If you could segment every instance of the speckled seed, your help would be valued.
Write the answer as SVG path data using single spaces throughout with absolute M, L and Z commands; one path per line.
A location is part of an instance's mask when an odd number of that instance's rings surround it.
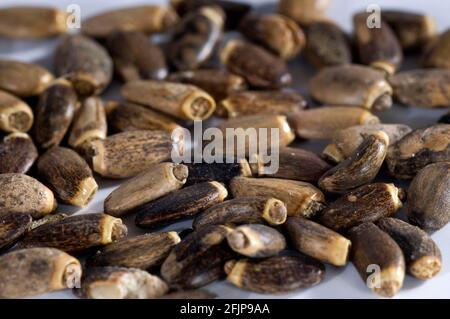
M 302 25 L 308 25 L 316 21 L 323 20 L 326 12 L 331 3 L 331 0 L 280 0 L 279 3 L 278 10 L 280 13 L 292 18 L 297 22 Z
M 11 133 L 6 136 L 0 144 L 0 174 L 9 173 L 27 173 L 38 157 L 38 152 L 31 138 L 26 133 Z
M 33 114 L 32 110 L 29 105 L 20 99 L 4 91 L 0 91 L 0 130 L 7 132 L 26 132 L 30 129 L 33 124 Z
M 2 213 L 0 216 L 0 253 L 5 250 L 11 247 L 27 232 L 29 228 L 32 223 L 32 218 L 29 214 L 11 213 Z
M 59 221 L 70 216 L 64 213 L 52 213 L 54 214 L 46 215 L 43 217 L 42 218 L 33 220 L 33 221 L 29 228 L 30 231 L 36 228 L 45 224 L 49 224 L 54 222 Z
M 246 159 L 242 159 L 237 163 L 185 163 L 189 171 L 189 175 L 187 179 L 186 185 L 191 185 L 204 182 L 213 181 L 217 181 L 226 185 L 228 185 L 229 181 L 233 178 L 237 176 L 251 176 L 252 174 L 250 167 Z
M 442 34 L 436 39 L 431 43 L 429 49 L 426 51 L 423 64 L 426 67 L 443 68 L 450 69 L 450 62 L 448 58 L 450 51 L 450 29 Z

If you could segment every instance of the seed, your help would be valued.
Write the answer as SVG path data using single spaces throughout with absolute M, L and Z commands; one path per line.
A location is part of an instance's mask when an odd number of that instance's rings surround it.
M 123 183 L 108 196 L 104 202 L 104 212 L 117 217 L 125 215 L 138 207 L 168 194 L 179 189 L 185 184 L 188 173 L 188 169 L 185 165 L 169 163 L 162 163 L 150 165 L 147 170 L 128 181 Z
M 349 234 L 352 245 L 352 262 L 360 274 L 365 283 L 371 284 L 370 288 L 377 294 L 384 297 L 392 297 L 402 288 L 405 272 L 405 263 L 403 254 L 400 248 L 392 238 L 372 223 L 364 223 L 350 230 Z M 375 277 L 370 277 L 371 273 L 370 268 L 371 264 L 379 267 L 379 272 Z
M 64 213 L 56 213 L 48 215 L 47 215 L 39 219 L 33 221 L 29 228 L 30 231 L 36 228 L 45 224 L 48 224 L 59 221 L 63 219 L 68 217 L 68 215 Z
M 16 96 L 21 97 L 27 97 L 41 94 L 53 79 L 53 75 L 49 71 L 42 67 L 32 63 L 28 63 L 10 60 L 0 60 L 0 89 L 7 91 Z
M 105 49 L 93 40 L 81 35 L 71 35 L 63 38 L 56 49 L 55 56 L 55 69 L 58 76 L 66 78 L 72 82 L 74 88 L 79 95 L 84 96 L 99 95 L 108 86 L 111 80 L 113 71 L 113 62 Z
M 178 291 L 167 294 L 159 298 L 160 299 L 214 299 L 218 296 L 217 295 L 206 290 L 199 289 L 195 290 L 190 290 Z
M 379 228 L 389 234 L 396 242 L 403 251 L 408 272 L 413 276 L 421 280 L 429 279 L 435 276 L 441 269 L 442 260 L 439 248 L 429 235 L 418 227 L 413 226 L 396 218 L 383 218 L 376 223 Z
M 305 35 L 295 21 L 283 15 L 275 14 L 263 14 L 250 13 L 241 21 L 240 30 L 243 35 L 250 40 L 264 47 L 285 60 L 290 60 L 296 57 L 301 51 L 305 45 L 306 40 Z
M 382 72 L 368 67 L 351 64 L 349 65 L 341 65 L 324 68 L 310 80 L 309 86 L 312 97 L 321 103 L 325 104 L 334 105 L 358 106 L 370 110 L 380 111 L 390 108 L 392 104 L 392 89 Z
M 261 224 L 249 224 L 245 225 L 239 226 L 231 231 L 227 236 L 227 241 L 229 245 L 235 252 L 248 257 L 254 257 L 259 258 L 264 257 L 268 257 L 276 255 L 286 248 L 286 241 L 283 235 L 275 229 Z
M 201 211 L 221 202 L 227 197 L 228 193 L 225 187 L 220 183 L 213 181 L 193 185 L 173 192 L 161 198 L 143 205 L 133 210 L 137 213 L 135 221 L 136 225 L 143 228 L 151 228 L 158 227 L 172 223 L 180 219 L 196 215 Z
M 336 231 L 341 232 L 346 230 L 354 226 L 367 222 L 372 222 L 384 217 L 388 217 L 394 215 L 402 206 L 401 198 L 402 194 L 400 190 L 392 184 L 378 183 L 371 184 L 362 186 L 342 196 L 325 208 L 319 218 L 321 224 Z
M 99 38 L 104 38 L 116 31 L 127 32 L 137 32 L 152 33 L 165 31 L 177 23 L 178 19 L 177 15 L 170 7 L 166 7 L 154 5 L 145 5 L 141 6 L 136 6 L 128 7 L 107 11 L 91 17 L 84 21 L 82 25 L 82 33 L 90 37 Z
M 44 149 L 48 149 L 52 147 L 60 144 L 71 124 L 74 117 L 75 112 L 78 108 L 77 96 L 70 83 L 64 79 L 59 79 L 54 82 L 41 94 L 36 110 L 35 124 L 33 130 L 33 135 L 37 145 Z
M 276 198 L 284 202 L 287 208 L 287 212 L 288 216 L 300 216 L 311 217 L 324 208 L 325 198 L 321 191 L 309 183 L 297 181 L 269 178 L 258 178 L 236 177 L 230 182 L 230 187 L 233 197 L 256 196 L 263 196 Z
M 82 272 L 80 262 L 75 258 L 59 250 L 51 248 L 33 248 L 27 249 L 16 250 L 4 255 L 0 256 L 0 298 L 18 298 L 42 294 L 79 286 Z
M 124 82 L 142 79 L 149 79 L 162 80 L 168 75 L 168 69 L 164 53 L 158 45 L 152 43 L 145 34 L 138 32 L 115 32 L 108 36 L 106 46 L 112 58 L 113 58 L 115 70 Z
M 173 249 L 161 267 L 161 275 L 173 288 L 182 289 L 196 289 L 225 276 L 223 268 L 225 262 L 233 258 L 235 254 L 228 246 L 226 240 L 226 236 L 232 230 L 224 226 L 217 226 L 211 225 L 195 231 L 188 235 L 177 245 Z
M 67 32 L 67 15 L 64 11 L 49 7 L 15 6 L 0 9 L 0 36 L 19 39 L 39 39 L 52 37 Z
M 320 178 L 318 184 L 321 189 L 331 193 L 342 193 L 356 188 L 362 185 L 369 183 L 375 179 L 383 163 L 386 156 L 389 143 L 389 138 L 387 134 L 382 131 L 377 131 L 364 138 L 363 142 L 354 152 L 350 157 L 329 170 Z
M 80 291 L 74 292 L 84 298 L 93 299 L 149 299 L 161 297 L 168 292 L 169 288 L 165 282 L 158 277 L 150 274 L 147 272 L 139 269 L 116 267 L 95 267 L 87 269 L 82 279 Z
M 389 81 L 394 89 L 394 95 L 397 100 L 406 105 L 430 108 L 441 107 L 450 107 L 450 70 L 442 69 L 418 69 L 420 70 L 407 71 L 399 73 L 391 77 Z
M 372 27 L 369 25 L 370 13 L 362 12 L 355 15 L 353 19 L 355 38 L 360 60 L 362 63 L 384 71 L 388 74 L 394 74 L 401 64 L 403 59 L 402 49 L 398 40 L 395 34 L 389 25 L 384 20 L 380 21 L 380 27 Z
M 363 109 L 354 107 L 338 106 L 327 106 L 323 107 L 299 111 L 293 113 L 288 116 L 289 122 L 299 137 L 305 139 L 329 139 L 333 137 L 337 131 L 356 125 L 363 125 L 378 124 L 380 121 L 378 117 Z
M 7 136 L 6 136 L 0 144 L 0 174 L 9 173 L 20 173 L 24 174 L 28 172 L 37 158 L 38 158 L 38 152 L 31 138 L 26 133 L 11 133 Z
M 32 230 L 24 237 L 20 243 L 21 247 L 52 247 L 60 249 L 64 251 L 76 253 L 86 251 L 92 248 L 109 244 L 126 236 L 127 230 L 121 219 L 100 213 L 88 214 L 70 216 L 61 220 L 42 225 Z
M 425 67 L 443 68 L 450 69 L 450 64 L 448 58 L 450 51 L 450 30 L 448 30 L 443 33 L 435 40 L 431 43 L 429 49 L 425 53 L 424 61 L 423 63 Z
M 9 173 L 7 174 L 0 174 L 0 214 L 7 213 L 22 213 L 29 214 L 34 218 L 40 218 L 54 211 L 57 205 L 57 203 L 51 190 L 32 177 L 23 174 L 13 173 Z
M 302 288 L 307 288 L 320 283 L 325 275 L 325 266 L 319 262 L 304 256 L 275 256 L 264 259 L 244 259 L 237 261 L 229 261 L 225 266 L 225 271 L 228 273 L 227 280 L 239 288 L 259 293 L 269 293 L 274 294 L 287 293 Z
M 321 261 L 329 263 L 335 266 L 343 266 L 347 263 L 350 251 L 351 243 L 348 239 L 329 229 L 319 224 L 301 217 L 289 217 L 285 225 L 287 233 L 294 246 L 298 251 Z
M 331 0 L 280 0 L 279 3 L 278 10 L 280 13 L 292 18 L 297 22 L 302 25 L 308 25 L 316 21 L 324 20 L 324 15 L 331 3 Z
M 127 101 L 144 105 L 153 109 L 167 114 L 183 120 L 203 120 L 209 118 L 214 112 L 216 105 L 214 99 L 208 94 L 202 90 L 192 85 L 159 81 L 142 81 L 129 82 L 122 87 L 122 94 Z
M 221 183 L 228 184 L 233 177 L 240 176 L 251 176 L 252 174 L 250 167 L 246 159 L 242 159 L 237 163 L 192 163 L 186 164 L 189 170 L 189 174 L 186 185 L 191 185 L 204 182 L 213 181 L 217 181 Z
M 429 127 L 414 130 L 395 143 L 390 146 L 386 158 L 387 163 L 390 174 L 398 178 L 407 179 L 413 178 L 419 170 L 430 164 L 438 162 L 444 162 L 450 160 L 450 125 L 444 124 L 438 124 Z
M 71 128 L 68 143 L 74 149 L 81 147 L 83 144 L 96 139 L 105 139 L 107 135 L 107 126 L 105 110 L 102 100 L 97 97 L 89 97 L 83 101 L 83 103 L 75 118 Z
M 151 165 L 161 162 L 170 158 L 172 149 L 175 148 L 182 151 L 183 145 L 182 141 L 176 140 L 172 140 L 170 133 L 162 131 L 148 131 L 141 130 L 120 133 L 110 136 L 103 140 L 94 140 L 87 144 L 86 156 L 94 171 L 104 177 L 113 178 L 125 178 L 134 176 L 148 169 Z
M 322 154 L 325 157 L 335 162 L 341 162 L 352 155 L 363 142 L 365 136 L 369 135 L 378 131 L 382 131 L 388 135 L 390 144 L 394 144 L 407 134 L 411 132 L 411 128 L 409 126 L 401 124 L 373 124 L 369 125 L 360 125 L 354 126 L 335 132 L 331 143 L 327 145 Z
M 41 155 L 37 163 L 38 172 L 43 181 L 52 189 L 59 199 L 66 203 L 77 206 L 82 207 L 86 206 L 93 198 L 98 188 L 97 184 L 88 165 L 83 158 L 74 151 L 68 148 L 58 147 L 53 147 Z
M 0 91 L 0 130 L 7 132 L 27 132 L 31 127 L 33 123 L 33 114 L 32 110 L 29 105 L 20 99 L 4 91 Z
M 115 242 L 103 248 L 88 260 L 88 266 L 117 266 L 142 269 L 144 270 L 161 265 L 172 249 L 176 245 L 180 242 L 180 238 L 176 232 L 164 232 L 156 233 L 146 234 L 130 238 L 125 238 Z
M 9 213 L 2 213 L 0 216 L 0 252 L 4 251 L 13 246 L 28 230 L 32 222 L 31 216 L 27 214 Z
M 292 82 L 292 77 L 288 70 L 285 62 L 265 49 L 251 43 L 238 40 L 229 40 L 221 52 L 220 57 L 221 61 L 227 68 L 231 72 L 243 76 L 252 87 L 263 89 L 278 89 L 288 85 Z
M 305 52 L 309 62 L 318 68 L 345 64 L 349 64 L 353 61 L 352 54 L 352 50 L 348 36 L 338 25 L 332 22 L 324 21 L 312 22 L 308 27 L 306 37 L 307 38 Z

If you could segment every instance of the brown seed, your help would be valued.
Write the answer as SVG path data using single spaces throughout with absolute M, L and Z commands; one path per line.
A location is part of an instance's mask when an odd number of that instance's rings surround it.
M 331 3 L 331 0 L 280 0 L 279 3 L 278 10 L 280 13 L 292 18 L 297 22 L 302 25 L 308 25 L 316 21 L 324 20 L 324 15 Z
M 52 37 L 67 32 L 67 15 L 64 11 L 49 7 L 15 6 L 0 9 L 0 36 L 19 39 L 39 39 Z
M 32 224 L 30 225 L 29 230 L 30 231 L 45 224 L 48 224 L 59 221 L 63 219 L 68 217 L 68 215 L 64 213 L 52 213 L 54 214 L 46 215 L 39 219 L 33 220 Z
M 146 234 L 130 238 L 125 238 L 110 244 L 103 248 L 88 260 L 89 267 L 94 266 L 117 266 L 147 270 L 155 266 L 161 265 L 172 249 L 176 245 L 180 242 L 180 238 L 176 232 L 163 232 L 157 233 Z
M 285 224 L 285 227 L 290 239 L 293 243 L 294 246 L 298 251 L 321 261 L 329 263 L 335 266 L 345 266 L 348 260 L 350 251 L 351 243 L 348 239 L 333 231 L 319 224 L 301 217 L 289 217 Z
M 225 187 L 220 183 L 213 181 L 193 185 L 173 192 L 161 198 L 143 205 L 133 210 L 137 213 L 135 221 L 136 225 L 143 228 L 151 228 L 163 226 L 184 218 L 193 216 L 201 211 L 221 202 L 227 197 L 228 193 Z
M 82 25 L 82 33 L 88 36 L 96 38 L 104 38 L 115 31 L 130 32 L 137 32 L 152 33 L 165 31 L 177 23 L 178 19 L 177 15 L 172 8 L 154 5 L 144 5 L 142 6 L 137 6 L 121 8 L 107 11 L 91 17 L 84 21 Z
M 111 80 L 113 71 L 113 62 L 105 49 L 92 39 L 81 35 L 71 35 L 63 38 L 56 49 L 55 56 L 55 69 L 58 76 L 66 78 L 72 82 L 74 88 L 80 96 L 85 96 L 96 95 L 102 93 L 109 84 Z
M 368 67 L 352 64 L 347 65 L 341 65 L 324 68 L 310 80 L 309 86 L 312 97 L 323 104 L 336 105 L 356 106 L 371 110 L 379 111 L 390 108 L 392 104 L 392 89 L 382 72 Z
M 2 213 L 0 216 L 0 252 L 4 251 L 11 247 L 27 232 L 29 228 L 32 223 L 32 219 L 30 215 L 26 214 L 14 213 Z
M 161 297 L 158 299 L 214 299 L 218 296 L 217 295 L 206 290 L 198 289 L 196 290 L 188 290 L 172 292 Z
M 292 77 L 288 70 L 285 62 L 265 49 L 251 43 L 238 40 L 229 40 L 221 52 L 220 55 L 221 62 L 226 66 L 229 71 L 244 77 L 251 86 L 262 89 L 278 89 L 288 85 L 292 82 Z
M 377 294 L 384 297 L 392 297 L 402 288 L 405 272 L 405 263 L 403 254 L 400 248 L 392 238 L 372 223 L 365 223 L 350 230 L 349 235 L 352 242 L 352 262 L 360 274 L 365 283 Z M 379 271 L 375 276 L 370 276 L 375 269 L 370 267 L 372 265 L 377 266 Z
M 20 99 L 4 91 L 0 91 L 0 130 L 7 132 L 27 132 L 31 127 L 33 123 L 33 114 L 32 110 L 29 105 Z
M 252 174 L 250 167 L 246 159 L 242 159 L 237 163 L 204 163 L 185 163 L 189 170 L 189 175 L 187 180 L 186 185 L 191 185 L 204 182 L 211 181 L 217 181 L 221 183 L 228 184 L 231 179 L 237 176 L 251 176 Z
M 297 181 L 269 178 L 258 178 L 236 177 L 230 182 L 230 187 L 233 197 L 256 196 L 263 196 L 277 198 L 286 204 L 288 216 L 300 216 L 311 217 L 324 208 L 325 198 L 321 191 L 309 183 Z
M 13 173 L 9 173 L 7 174 L 0 174 L 0 214 L 7 213 L 22 213 L 29 214 L 34 218 L 40 218 L 54 211 L 57 205 L 57 203 L 51 190 L 32 177 L 23 174 Z
M 31 138 L 26 133 L 11 133 L 7 136 L 6 136 L 0 144 L 0 174 L 9 173 L 20 173 L 24 174 L 28 172 L 38 157 L 38 152 Z
M 46 69 L 36 64 L 10 60 L 0 60 L 0 89 L 7 91 L 16 96 L 23 97 L 27 97 L 41 94 L 53 79 L 53 75 Z
M 203 120 L 209 118 L 214 112 L 216 105 L 214 99 L 208 94 L 202 90 L 192 85 L 159 81 L 142 81 L 130 81 L 122 87 L 122 96 L 128 101 L 144 105 L 153 109 L 167 114 L 183 120 Z
M 185 184 L 188 173 L 188 169 L 185 165 L 170 163 L 162 163 L 150 165 L 147 170 L 126 182 L 122 184 L 107 197 L 104 202 L 104 209 L 105 213 L 118 217 L 127 214 L 134 209 L 142 205 L 164 196 L 179 189 Z
M 148 37 L 144 34 L 139 32 L 115 32 L 108 36 L 107 41 L 107 48 L 114 62 L 115 71 L 124 82 L 142 79 L 150 79 L 161 80 L 167 77 L 168 69 L 164 53 L 158 45 L 152 43 Z
M 66 203 L 77 206 L 82 207 L 86 206 L 93 198 L 98 188 L 97 184 L 88 165 L 83 158 L 74 151 L 68 148 L 60 147 L 53 147 L 41 155 L 37 163 L 38 172 L 43 181 L 52 189 L 59 199 Z
M 325 208 L 319 218 L 320 223 L 327 227 L 339 232 L 344 231 L 354 226 L 367 222 L 372 222 L 384 217 L 388 217 L 393 215 L 403 206 L 400 197 L 400 190 L 392 184 L 378 183 L 374 183 L 363 186 L 342 196 Z
M 424 59 L 423 63 L 425 67 L 443 68 L 450 69 L 450 63 L 448 57 L 450 53 L 450 29 L 443 33 L 438 37 L 429 45 L 429 49 L 425 53 Z
M 304 256 L 276 256 L 264 259 L 244 259 L 237 261 L 229 261 L 225 266 L 225 271 L 228 273 L 227 280 L 239 288 L 259 293 L 281 294 L 286 293 L 302 288 L 307 288 L 315 285 L 321 282 L 325 275 L 325 266 L 319 262 Z
M 389 234 L 396 242 L 403 251 L 408 272 L 415 277 L 423 280 L 432 278 L 441 270 L 442 260 L 439 248 L 429 235 L 418 227 L 413 226 L 396 218 L 384 218 L 377 221 L 376 225 L 382 230 Z
M 20 243 L 21 247 L 52 247 L 60 249 L 64 251 L 76 253 L 86 251 L 92 248 L 107 245 L 126 236 L 127 232 L 127 227 L 123 224 L 121 219 L 100 213 L 88 214 L 70 216 L 61 220 L 42 225 L 32 230 L 24 237 Z

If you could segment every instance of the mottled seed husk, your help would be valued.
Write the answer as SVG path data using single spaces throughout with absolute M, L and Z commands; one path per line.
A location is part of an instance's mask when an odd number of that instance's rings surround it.
M 278 10 L 280 13 L 292 18 L 297 22 L 302 25 L 310 25 L 311 23 L 325 19 L 324 15 L 331 3 L 331 0 L 279 0 Z
M 133 210 L 133 212 L 137 212 L 135 222 L 137 226 L 144 228 L 151 228 L 163 226 L 184 218 L 193 216 L 201 211 L 206 209 L 223 201 L 227 197 L 228 193 L 225 187 L 220 183 L 213 181 L 193 185 L 173 192 L 161 198 L 143 205 Z
M 67 32 L 67 15 L 64 11 L 49 7 L 17 6 L 13 6 L 0 9 L 0 36 L 16 39 L 39 39 L 52 37 Z
M 42 225 L 32 230 L 24 237 L 20 243 L 21 247 L 52 247 L 60 249 L 64 251 L 77 253 L 86 251 L 92 248 L 106 245 L 111 243 L 126 236 L 127 230 L 121 219 L 100 213 L 88 214 L 70 216 L 61 220 Z
M 337 199 L 324 209 L 319 218 L 320 223 L 327 227 L 339 232 L 342 232 L 354 226 L 367 222 L 372 222 L 384 217 L 389 217 L 395 214 L 402 206 L 400 190 L 392 184 L 378 183 L 374 183 L 368 185 L 362 186 Z
M 80 262 L 73 257 L 59 250 L 51 248 L 33 248 L 13 251 L 0 257 L 0 298 L 18 298 L 32 296 L 70 288 L 79 287 L 82 273 Z
M 218 296 L 217 295 L 206 290 L 201 289 L 198 289 L 194 290 L 190 290 L 178 291 L 172 292 L 161 297 L 158 299 L 214 299 Z
M 242 159 L 237 163 L 185 163 L 189 171 L 189 175 L 187 179 L 186 185 L 191 185 L 204 182 L 213 181 L 217 181 L 228 185 L 229 181 L 233 178 L 237 176 L 243 176 L 247 177 L 252 175 L 250 167 L 246 159 Z
M 426 51 L 423 64 L 426 67 L 443 68 L 450 69 L 450 62 L 448 58 L 450 51 L 450 30 L 447 30 L 442 34 L 435 40 L 430 44 L 430 48 Z
M 183 120 L 203 120 L 208 118 L 213 114 L 216 107 L 216 103 L 212 97 L 204 91 L 193 85 L 160 81 L 141 80 L 129 82 L 122 87 L 122 95 L 127 101 L 137 103 Z
M 0 89 L 7 91 L 16 96 L 21 97 L 27 97 L 41 94 L 53 79 L 53 75 L 46 69 L 36 64 L 10 60 L 0 60 Z
M 6 136 L 0 144 L 0 174 L 9 173 L 20 173 L 24 174 L 28 172 L 38 157 L 38 152 L 31 138 L 26 133 L 11 133 Z
M 71 35 L 63 38 L 56 49 L 55 56 L 55 69 L 58 76 L 67 78 L 72 83 L 74 88 L 79 95 L 84 96 L 99 95 L 108 86 L 111 80 L 113 71 L 113 63 L 111 58 L 105 49 L 92 39 L 81 35 Z
M 389 234 L 399 246 L 403 252 L 408 272 L 415 277 L 423 280 L 432 278 L 441 270 L 442 262 L 441 254 L 439 248 L 429 235 L 418 227 L 413 226 L 399 219 L 393 218 L 383 218 L 376 222 L 376 225 L 382 230 Z
M 161 265 L 172 249 L 176 245 L 180 242 L 180 238 L 176 232 L 163 232 L 157 233 L 146 234 L 130 238 L 125 238 L 110 244 L 103 248 L 88 260 L 89 267 L 94 266 L 118 266 L 130 268 L 136 268 L 145 270 L 157 266 Z
M 92 172 L 85 160 L 73 150 L 66 148 L 57 146 L 50 149 L 38 158 L 37 166 L 39 175 L 42 179 L 54 192 L 59 199 L 64 202 L 75 206 L 84 207 L 92 200 L 98 188 L 98 185 L 93 177 Z
M 302 288 L 307 288 L 316 285 L 321 282 L 325 275 L 325 266 L 319 262 L 308 257 L 300 256 L 277 256 L 259 260 L 243 259 L 238 261 L 232 260 L 225 265 L 225 271 L 228 273 L 227 280 L 239 288 L 259 293 L 274 294 L 280 294 L 287 293 Z
M 128 181 L 122 184 L 109 195 L 104 202 L 104 209 L 105 213 L 118 217 L 127 214 L 136 208 L 142 205 L 164 196 L 179 189 L 185 184 L 188 173 L 188 169 L 185 165 L 169 163 L 161 163 L 149 166 L 147 170 Z
M 287 208 L 287 212 L 288 216 L 300 216 L 311 217 L 323 209 L 325 201 L 325 197 L 321 191 L 309 183 L 297 181 L 271 178 L 258 178 L 236 177 L 230 182 L 230 189 L 234 197 L 259 196 L 264 196 L 276 198 L 284 202 Z
M 279 58 L 263 48 L 253 44 L 239 40 L 229 40 L 221 52 L 220 57 L 221 61 L 227 68 L 231 72 L 240 75 L 246 79 L 250 86 L 262 89 L 278 89 L 289 85 L 292 81 L 292 77 L 288 70 L 286 63 Z
M 29 214 L 11 213 L 2 213 L 0 216 L 0 252 L 1 252 L 11 247 L 27 232 L 29 228 L 32 223 L 32 218 Z
M 351 229 L 349 233 L 349 237 L 352 243 L 352 254 L 351 258 L 352 262 L 360 274 L 365 284 L 369 283 L 374 286 L 370 288 L 377 294 L 384 297 L 393 297 L 402 287 L 405 274 L 405 261 L 401 249 L 391 237 L 372 223 L 365 223 Z M 377 265 L 380 271 L 376 277 L 370 277 L 374 270 L 367 267 L 371 265 Z
M 15 173 L 9 173 L 7 174 L 0 174 L 0 214 L 5 213 L 22 213 L 29 214 L 34 218 L 40 218 L 51 213 L 55 210 L 57 203 L 51 190 L 32 177 L 23 174 Z
M 30 231 L 36 228 L 45 224 L 48 224 L 59 221 L 70 216 L 64 213 L 52 213 L 54 214 L 46 215 L 43 217 L 42 218 L 33 220 L 33 221 L 29 228 Z
M 0 90 L 0 130 L 7 132 L 26 132 L 32 127 L 34 118 L 32 109 L 30 107 L 27 103 L 7 92 Z

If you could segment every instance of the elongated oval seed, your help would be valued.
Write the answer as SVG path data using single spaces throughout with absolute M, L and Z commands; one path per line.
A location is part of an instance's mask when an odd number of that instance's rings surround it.
M 4 255 L 0 256 L 0 298 L 18 298 L 42 294 L 64 289 L 69 288 L 79 287 L 82 273 L 80 262 L 73 257 L 59 250 L 51 248 L 33 248 L 27 249 L 16 250 Z
M 38 158 L 38 152 L 31 138 L 26 133 L 11 133 L 7 136 L 6 136 L 0 144 L 0 174 L 9 173 L 20 173 L 24 174 L 28 172 L 37 158 Z
M 122 96 L 128 101 L 144 105 L 153 109 L 184 120 L 203 120 L 209 118 L 214 112 L 216 105 L 214 99 L 208 94 L 202 90 L 192 85 L 159 81 L 142 80 L 129 82 L 122 87 Z
M 185 165 L 169 163 L 161 163 L 149 166 L 147 170 L 128 181 L 122 184 L 109 195 L 104 202 L 104 209 L 105 213 L 118 217 L 127 214 L 136 208 L 142 205 L 164 196 L 179 189 L 185 184 L 188 173 L 188 169 Z
M 13 173 L 9 173 L 7 174 L 0 174 L 0 214 L 5 213 L 22 213 L 29 214 L 34 218 L 40 218 L 54 211 L 57 205 L 57 203 L 51 190 L 32 177 L 23 174 Z
M 7 91 L 16 96 L 23 97 L 27 97 L 41 94 L 53 79 L 53 75 L 46 69 L 36 64 L 10 60 L 0 60 L 0 89 Z
M 70 149 L 61 147 L 53 147 L 41 155 L 37 163 L 38 172 L 43 181 L 52 189 L 59 199 L 66 203 L 77 206 L 82 207 L 86 206 L 93 198 L 98 188 L 97 184 L 88 165 L 83 158 L 74 151 Z
M 5 250 L 11 247 L 27 232 L 29 228 L 32 223 L 32 219 L 30 215 L 26 214 L 14 213 L 2 213 L 0 216 L 0 253 Z
M 32 110 L 28 104 L 16 97 L 4 91 L 0 91 L 0 130 L 7 132 L 26 132 L 32 127 L 34 119 Z
M 193 185 L 173 192 L 161 198 L 136 208 L 133 212 L 137 212 L 135 222 L 137 226 L 145 228 L 152 228 L 162 226 L 176 221 L 177 220 L 192 216 L 216 204 L 221 202 L 227 197 L 228 193 L 225 187 L 220 183 L 213 181 Z
M 225 266 L 225 271 L 228 273 L 227 280 L 239 288 L 260 293 L 265 293 L 278 294 L 287 293 L 302 288 L 307 288 L 316 285 L 321 282 L 325 274 L 325 269 L 324 265 L 317 261 L 303 256 L 277 256 L 259 260 L 245 259 L 237 261 L 229 261 Z
M 423 63 L 425 67 L 441 68 L 450 69 L 450 63 L 448 58 L 450 51 L 450 29 L 448 29 L 435 40 L 431 44 L 429 49 L 425 53 L 424 61 Z
M 286 204 L 288 216 L 300 216 L 311 217 L 323 209 L 325 202 L 325 198 L 322 192 L 311 184 L 304 182 L 271 178 L 258 178 L 236 177 L 230 182 L 230 187 L 233 197 L 256 196 L 264 196 L 276 198 L 280 200 Z
M 278 11 L 282 14 L 292 18 L 299 24 L 308 26 L 313 22 L 323 20 L 326 12 L 331 3 L 331 0 L 279 0 Z
M 382 230 L 389 234 L 396 242 L 403 251 L 408 272 L 413 276 L 419 279 L 429 279 L 433 277 L 441 270 L 442 260 L 439 248 L 429 235 L 418 227 L 413 226 L 396 218 L 384 218 L 377 221 L 376 225 Z
M 371 289 L 377 294 L 384 297 L 393 297 L 402 287 L 405 274 L 405 263 L 403 254 L 400 248 L 392 238 L 372 223 L 365 223 L 351 229 L 349 233 L 349 237 L 352 242 L 352 262 L 360 274 L 365 284 L 369 281 Z M 371 273 L 369 265 L 377 265 L 379 268 L 378 276 L 369 278 Z
M 237 176 L 251 176 L 252 174 L 250 167 L 246 159 L 242 159 L 237 163 L 185 163 L 189 171 L 189 175 L 187 179 L 186 185 L 191 185 L 204 182 L 213 181 L 217 181 L 224 184 L 228 185 L 231 179 Z
M 82 252 L 92 248 L 109 244 L 126 236 L 127 230 L 121 219 L 100 213 L 92 214 L 74 215 L 55 222 L 44 224 L 32 230 L 24 237 L 20 243 L 21 247 L 52 247 L 60 249 L 67 252 Z

